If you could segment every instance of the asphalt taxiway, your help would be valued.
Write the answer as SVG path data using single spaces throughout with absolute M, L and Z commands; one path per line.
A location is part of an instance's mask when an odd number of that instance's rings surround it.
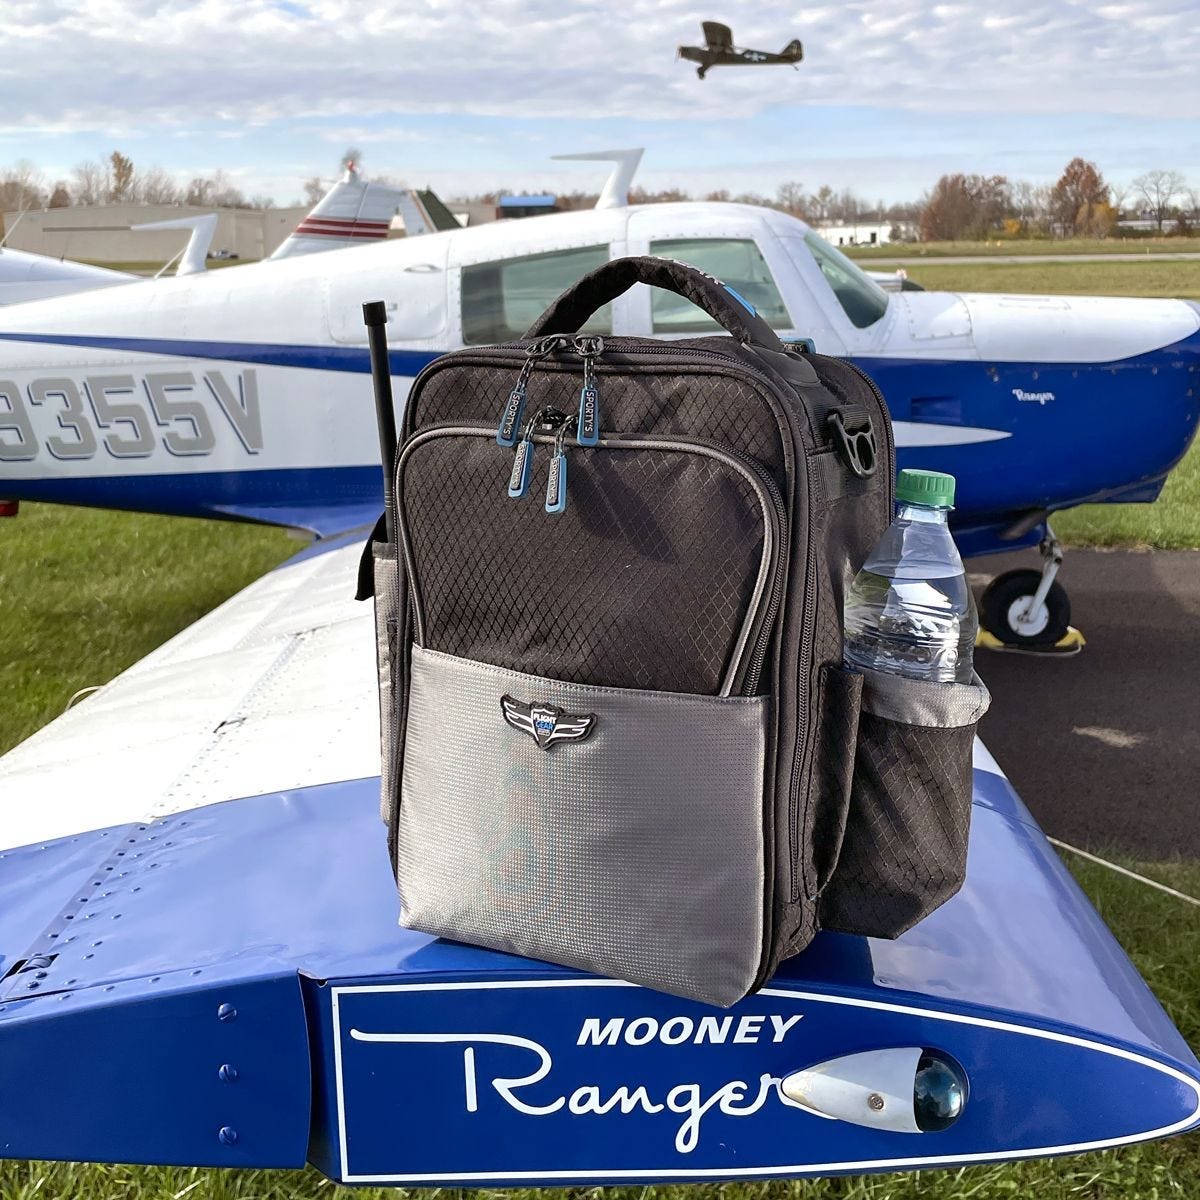
M 992 706 L 979 733 L 1049 836 L 1101 853 L 1113 850 L 1147 859 L 1200 858 L 1200 552 L 1068 550 L 1060 578 L 1072 601 L 1072 623 L 1084 632 L 1088 645 L 1074 658 L 1048 659 L 977 650 L 976 667 L 993 694 Z M 967 565 L 973 584 L 1013 567 L 1036 567 L 1037 555 L 1032 552 L 971 560 Z

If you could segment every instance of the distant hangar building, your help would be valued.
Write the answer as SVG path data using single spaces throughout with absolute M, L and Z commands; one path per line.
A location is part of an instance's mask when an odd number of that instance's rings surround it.
M 167 205 L 122 205 L 70 207 L 3 213 L 6 244 L 16 249 L 50 256 L 103 264 L 167 262 L 186 245 L 189 230 L 133 231 L 131 226 L 217 212 L 219 220 L 210 253 L 245 260 L 260 260 L 270 255 L 309 212 L 308 206 L 260 210 Z

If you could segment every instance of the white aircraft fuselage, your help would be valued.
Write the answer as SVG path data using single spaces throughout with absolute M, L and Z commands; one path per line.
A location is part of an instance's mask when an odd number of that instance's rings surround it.
M 1200 349 L 1200 310 L 1186 301 L 909 292 L 887 295 L 799 220 L 773 210 L 736 204 L 684 203 L 616 208 L 510 221 L 8 307 L 0 315 L 0 497 L 271 520 L 329 531 L 379 506 L 379 471 L 362 302 L 385 301 L 397 401 L 426 362 L 464 344 L 517 338 L 559 291 L 606 258 L 648 253 L 694 261 L 748 296 L 784 337 L 811 338 L 822 353 L 851 357 L 876 378 L 893 412 L 902 464 L 949 469 L 960 477 L 959 526 L 999 527 L 1021 513 L 1106 498 L 1150 499 L 1190 441 L 1200 403 L 1193 394 Z M 639 287 L 613 302 L 608 332 L 675 337 L 706 330 L 703 316 L 680 299 Z

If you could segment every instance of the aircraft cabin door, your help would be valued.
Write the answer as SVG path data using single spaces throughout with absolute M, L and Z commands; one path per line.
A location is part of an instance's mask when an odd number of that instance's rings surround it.
M 362 303 L 372 300 L 384 300 L 388 314 L 387 337 L 391 346 L 439 350 L 448 349 L 447 286 L 447 262 L 450 239 L 436 234 L 409 239 L 404 256 L 395 252 L 399 247 L 389 247 L 389 253 L 379 255 L 386 263 L 373 262 L 370 250 L 354 251 L 362 266 L 325 281 L 326 311 L 330 333 L 336 344 L 366 345 L 367 339 L 362 317 Z

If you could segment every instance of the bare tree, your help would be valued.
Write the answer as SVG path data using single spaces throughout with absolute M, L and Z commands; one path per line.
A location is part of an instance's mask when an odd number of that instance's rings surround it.
M 89 206 L 101 204 L 108 193 L 109 185 L 107 170 L 102 164 L 88 161 L 78 164 L 72 171 L 71 191 L 75 205 Z
M 44 180 L 39 170 L 28 160 L 22 159 L 12 166 L 0 172 L 0 211 L 15 211 L 41 207 L 46 200 L 46 189 Z
M 822 185 L 809 199 L 811 216 L 817 221 L 828 221 L 832 219 L 832 210 L 835 199 L 835 193 L 829 185 Z
M 806 210 L 807 204 L 807 197 L 802 184 L 798 181 L 787 181 L 779 185 L 776 194 L 776 205 L 779 209 L 797 216 L 802 216 Z
M 1162 232 L 1164 220 L 1170 213 L 1173 199 L 1184 189 L 1186 182 L 1183 176 L 1177 171 L 1160 169 L 1148 172 L 1134 179 L 1132 185 L 1135 194 L 1141 198 L 1147 211 L 1155 220 L 1158 231 Z
M 304 182 L 304 202 L 310 207 L 315 206 L 323 196 L 327 190 L 326 186 L 318 176 L 312 176 Z
M 194 177 L 187 186 L 184 199 L 186 204 L 198 207 L 217 207 L 244 208 L 249 207 L 244 195 L 233 183 L 223 169 L 219 169 L 211 175 Z
M 155 166 L 140 175 L 137 182 L 136 196 L 141 202 L 150 205 L 160 205 L 179 204 L 181 197 L 180 190 L 173 177 L 161 167 Z
M 1132 185 L 1127 184 L 1110 184 L 1111 202 L 1118 219 L 1126 208 L 1132 191 Z

